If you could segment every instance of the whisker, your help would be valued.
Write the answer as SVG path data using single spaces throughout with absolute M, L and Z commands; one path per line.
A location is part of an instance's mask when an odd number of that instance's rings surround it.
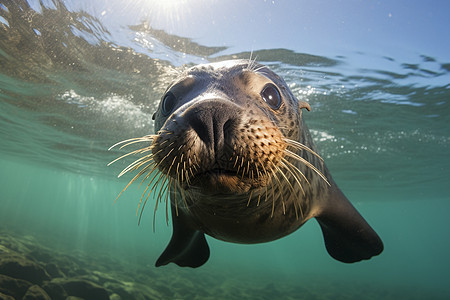
M 123 174 L 127 173 L 129 171 L 133 171 L 138 169 L 147 163 L 151 163 L 154 162 L 154 155 L 152 154 L 148 154 L 137 160 L 132 163 L 123 170 L 122 169 Z M 125 171 L 126 170 L 128 171 Z
M 144 209 L 149 199 L 150 195 L 154 195 L 156 200 L 155 204 L 153 226 L 153 230 L 155 230 L 155 217 L 159 202 L 166 201 L 166 220 L 168 223 L 168 205 L 172 183 L 174 186 L 176 211 L 178 216 L 177 193 L 177 183 L 179 183 L 179 162 L 177 165 L 177 178 L 175 179 L 169 176 L 177 161 L 177 156 L 173 157 L 171 164 L 166 170 L 157 170 L 172 154 L 177 149 L 173 148 L 174 141 L 167 146 L 168 140 L 160 142 L 158 152 L 145 155 L 132 162 L 119 173 L 118 177 L 135 170 L 139 171 L 119 194 L 115 200 L 114 203 L 129 186 L 139 178 L 143 177 L 138 188 L 148 179 L 150 179 L 141 197 L 136 211 L 136 215 L 140 214 L 138 224 L 140 224 Z M 160 130 L 157 134 L 123 140 L 111 146 L 108 150 L 118 147 L 122 149 L 131 145 L 144 142 L 153 142 L 156 138 L 162 134 L 171 134 L 173 133 L 165 130 Z M 132 155 L 140 154 L 144 154 L 154 149 L 153 145 L 131 151 L 117 158 L 108 164 L 108 166 L 120 160 Z M 154 157 L 163 151 L 168 151 L 161 160 L 155 162 Z M 183 198 L 185 197 L 182 191 L 181 191 Z M 195 168 L 197 166 L 191 165 Z
M 301 190 L 302 191 L 302 195 L 305 196 L 306 194 L 302 184 L 301 185 L 300 179 L 295 172 L 298 172 L 305 179 L 309 186 L 309 182 L 300 170 L 294 165 L 284 158 L 283 158 L 280 164 L 291 173 Z M 301 197 L 296 197 L 297 201 L 294 200 L 294 206 L 296 201 L 297 202 L 301 216 L 304 217 L 303 211 L 302 208 L 302 202 L 300 198 Z M 296 214 L 298 218 L 297 212 L 296 210 Z
M 141 176 L 145 173 L 146 173 L 149 168 L 153 166 L 152 170 L 149 172 L 147 174 L 143 179 L 140 184 L 138 188 L 140 187 L 145 180 L 149 178 L 153 171 L 154 171 L 158 168 L 161 163 L 167 156 L 165 158 L 158 163 L 154 162 L 151 163 L 142 169 L 138 174 L 140 176 Z M 159 154 L 159 151 L 158 152 Z
M 254 69 L 253 72 L 257 73 L 261 70 L 267 67 L 263 65 L 262 65 L 259 67 Z
M 183 183 L 182 177 L 181 179 L 183 173 L 182 170 L 179 170 L 180 164 L 179 162 L 177 165 L 177 172 L 176 170 L 177 176 L 177 181 L 180 185 L 180 193 L 183 201 L 185 205 L 185 207 L 188 207 L 183 187 L 181 185 L 182 181 Z M 178 207 L 176 207 L 177 213 L 178 216 Z
M 310 184 L 310 182 L 309 181 L 300 169 L 295 165 L 285 158 L 282 159 L 282 160 L 295 170 L 306 182 L 309 186 Z
M 268 189 L 266 184 L 265 189 L 265 198 L 264 202 L 267 202 L 268 198 Z M 272 207 L 272 217 L 273 215 L 273 211 L 274 207 Z
M 130 155 L 137 154 L 137 153 L 141 153 L 141 151 L 142 149 L 146 149 L 148 147 L 144 148 L 132 151 L 123 155 L 119 157 L 107 164 L 107 166 L 109 166 L 118 161 L 119 160 L 120 160 Z
M 155 163 L 157 162 L 153 162 L 142 168 L 142 170 L 138 173 L 140 177 L 141 176 L 145 173 L 147 173 L 147 175 L 143 178 L 138 187 L 138 190 L 144 182 L 144 181 L 148 179 L 151 175 L 158 167 L 159 166 Z M 151 171 L 147 172 L 147 170 L 151 167 L 152 167 Z M 158 173 L 157 171 L 156 173 Z
M 280 164 L 283 167 L 289 172 L 290 172 L 292 176 L 293 176 L 303 193 L 304 196 L 305 194 L 303 188 L 297 177 L 283 161 L 281 161 Z M 281 174 L 284 178 L 288 184 L 289 187 L 293 195 L 297 194 L 296 193 L 292 185 L 284 172 L 280 169 L 279 169 Z M 293 204 L 294 202 L 295 211 L 297 219 L 298 219 L 297 208 L 296 204 L 295 206 L 296 201 L 294 199 Z M 300 203 L 298 203 L 299 204 L 299 208 L 302 218 L 303 216 L 303 214 L 302 209 Z
M 180 188 L 181 196 L 183 201 L 186 208 L 189 209 L 189 208 L 186 198 L 185 190 L 182 188 Z
M 281 200 L 283 208 L 283 212 L 284 216 L 286 214 L 286 210 L 284 196 L 284 192 L 282 188 L 282 184 L 280 180 L 277 175 L 278 172 L 279 174 L 279 169 L 276 165 L 275 168 L 276 168 L 275 170 L 273 169 L 271 170 L 274 178 L 276 179 L 277 183 L 278 190 L 280 195 L 281 195 Z
M 159 186 L 159 190 L 158 194 L 156 198 L 154 211 L 153 214 L 153 230 L 155 233 L 155 228 L 156 228 L 155 224 L 156 220 L 156 214 L 158 205 L 161 201 L 162 196 L 167 189 L 168 187 L 167 180 L 167 176 L 165 176 L 163 180 Z M 156 193 L 156 190 L 155 191 Z M 144 204 L 145 206 L 145 203 Z
M 305 181 L 310 185 L 309 181 L 306 178 L 302 172 L 294 165 L 284 158 L 283 157 L 280 163 L 281 164 L 289 171 L 297 182 L 297 183 L 300 187 L 302 191 L 302 194 L 305 195 L 305 192 L 299 178 L 298 178 L 297 174 L 294 173 L 294 171 L 301 175 Z
M 162 186 L 159 192 L 161 196 L 161 199 L 159 195 L 158 194 L 158 199 L 166 204 L 166 224 L 169 225 L 169 218 L 168 201 L 170 185 L 172 182 L 172 178 L 171 176 L 168 183 L 167 180 L 167 176 L 166 179 L 164 181 L 165 186 L 163 192 Z M 153 223 L 155 223 L 156 217 L 156 210 L 153 214 Z M 161 192 L 162 190 L 162 194 Z
M 258 197 L 257 206 L 259 207 L 260 202 L 262 193 L 261 191 L 262 189 L 261 187 L 258 192 Z
M 169 182 L 167 185 L 167 188 L 164 189 L 164 192 L 166 196 L 165 200 L 166 204 L 166 219 L 167 225 L 169 221 L 168 214 L 168 196 L 169 194 L 168 189 L 169 189 L 172 182 L 173 177 L 170 177 Z M 165 177 L 164 182 L 167 182 L 170 172 L 177 158 L 177 156 L 175 156 L 167 172 Z M 159 199 L 162 189 L 161 187 L 160 192 L 158 195 L 158 199 Z M 154 223 L 155 221 L 156 210 L 154 213 Z
M 271 177 L 269 177 L 268 173 L 264 165 L 259 157 L 258 158 L 258 162 L 260 166 L 261 166 L 264 172 L 266 178 L 268 178 L 272 181 Z M 268 191 L 267 187 L 269 183 L 267 182 L 265 185 L 265 198 L 264 202 L 267 202 L 268 196 Z M 274 210 L 274 203 L 273 201 L 271 217 L 273 216 Z M 257 206 L 259 206 L 259 203 L 260 199 L 258 199 L 258 203 Z
M 150 165 L 145 167 L 142 171 L 133 177 L 125 187 L 119 194 L 116 198 L 113 204 L 115 204 L 118 199 L 125 190 L 136 180 L 143 174 L 144 170 L 146 170 L 151 164 Z
M 310 148 L 303 144 L 297 141 L 285 138 L 284 139 L 284 140 L 288 145 L 296 148 L 301 150 L 305 150 L 308 152 L 309 152 L 318 158 L 322 161 L 323 161 L 322 157 L 317 153 Z
M 122 149 L 130 145 L 143 142 L 153 142 L 154 138 L 152 136 L 151 140 L 149 137 L 149 139 L 139 138 L 134 141 L 131 141 L 121 146 L 119 149 Z
M 158 135 L 149 135 L 145 136 L 137 138 L 133 138 L 121 141 L 115 144 L 108 148 L 108 152 L 109 151 L 114 148 L 118 146 L 119 145 L 124 144 L 130 142 L 136 141 L 137 142 L 151 141 Z M 124 147 L 126 146 L 123 146 L 120 148 Z
M 149 162 L 153 161 L 153 154 L 149 154 L 149 155 L 144 156 L 137 160 L 133 162 L 121 171 L 118 176 L 119 177 L 123 176 L 123 175 L 132 170 L 136 170 L 137 169 L 141 166 Z
M 177 164 L 176 173 L 176 181 L 174 185 L 174 198 L 175 206 L 176 216 L 178 216 L 178 211 L 177 194 L 177 186 L 179 183 L 178 177 L 178 173 L 179 163 Z
M 142 214 L 143 210 L 148 199 L 153 190 L 155 185 L 160 181 L 162 175 L 165 175 L 161 172 L 157 172 L 147 186 L 143 194 L 144 195 L 148 188 L 159 173 L 159 177 L 157 181 L 156 181 L 154 185 L 148 193 L 147 197 L 142 207 L 139 219 L 139 224 Z M 154 166 L 152 171 L 156 169 L 169 155 L 174 149 L 172 148 L 169 152 L 159 163 Z M 142 170 L 135 176 L 138 176 L 134 178 L 140 177 L 144 172 L 144 170 Z M 149 177 L 152 172 L 150 172 L 144 179 L 144 180 Z M 138 209 L 139 211 L 139 208 L 143 198 L 142 197 L 140 203 L 139 201 Z
M 253 49 L 250 54 L 250 58 L 247 60 L 249 61 L 247 67 L 248 70 L 251 71 L 255 71 L 255 67 L 257 66 L 256 59 L 257 61 L 257 56 L 256 56 L 253 58 L 252 59 L 253 53 Z
M 170 188 L 172 184 L 173 180 L 173 179 L 171 176 L 168 184 L 168 188 L 166 192 L 165 193 L 165 201 L 164 199 L 166 206 L 166 224 L 169 225 L 168 207 L 169 200 Z
M 276 169 L 277 173 L 280 173 L 286 181 L 288 183 L 288 187 L 290 188 L 293 193 L 294 193 L 294 189 L 292 185 L 287 177 L 281 169 L 277 166 Z M 285 165 L 281 162 L 280 163 L 281 165 Z
M 303 163 L 311 169 L 317 174 L 330 186 L 331 186 L 330 184 L 322 172 L 309 162 L 297 154 L 291 151 L 286 149 L 285 152 L 287 155 L 298 160 L 299 161 Z
M 140 224 L 142 215 L 145 207 L 150 195 L 152 194 L 153 190 L 155 190 L 156 187 L 157 189 L 158 184 L 164 176 L 164 174 L 162 173 L 158 173 L 159 176 L 148 193 L 146 198 L 142 206 L 139 217 L 138 225 Z M 157 210 L 158 203 L 158 199 L 155 204 L 155 210 Z
M 234 164 L 233 167 L 234 168 L 235 168 L 238 161 L 239 157 L 240 156 L 236 155 L 236 159 Z
M 136 215 L 138 214 L 139 210 L 140 207 L 143 199 L 146 194 L 148 189 L 152 184 L 152 183 L 155 179 L 157 176 L 161 176 L 161 174 L 160 172 L 156 172 L 153 176 L 149 183 L 147 185 L 144 191 L 138 204 L 137 211 L 136 210 Z M 147 197 L 148 198 L 151 192 L 152 191 L 150 191 Z M 148 175 L 145 177 L 147 178 L 150 176 Z M 152 174 L 151 172 L 150 174 Z M 142 182 L 141 183 L 142 185 Z
M 113 201 L 113 205 L 115 204 L 118 199 L 125 190 L 127 190 L 127 188 L 138 178 L 137 174 L 125 187 L 123 190 L 122 188 L 122 190 L 116 198 L 114 202 Z
M 274 189 L 275 189 L 274 185 L 271 186 L 272 196 L 272 207 L 271 218 L 272 218 L 274 214 L 275 204 L 275 200 Z M 272 180 L 270 181 L 274 182 Z M 272 179 L 272 177 L 270 178 Z
M 252 189 L 250 193 L 250 194 L 247 204 L 247 208 L 249 206 L 251 201 L 252 195 L 254 190 Z
M 154 214 L 154 218 L 153 223 L 155 222 L 155 217 L 158 204 L 157 204 L 160 200 L 161 202 L 161 196 L 163 192 L 163 190 L 166 191 L 168 187 L 168 186 L 167 182 L 171 168 L 172 168 L 177 158 L 177 156 L 175 156 L 168 170 L 165 175 L 160 187 L 160 188 L 156 201 Z M 168 157 L 171 151 L 175 149 L 172 148 L 170 152 L 164 157 L 163 161 L 166 157 Z M 159 181 L 161 177 L 160 175 L 160 177 L 156 183 L 156 185 Z M 164 185 L 167 185 L 164 189 L 163 188 Z M 151 194 L 151 191 L 148 193 Z M 162 162 L 161 160 L 160 164 Z M 162 175 L 164 174 L 162 173 L 161 173 Z M 144 208 L 143 206 L 142 210 Z

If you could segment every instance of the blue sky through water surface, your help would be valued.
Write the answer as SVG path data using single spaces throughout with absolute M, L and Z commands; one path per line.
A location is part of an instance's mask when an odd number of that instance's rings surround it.
M 199 43 L 208 46 L 224 46 L 231 47 L 225 52 L 232 53 L 251 50 L 285 48 L 300 52 L 329 56 L 358 51 L 379 55 L 385 55 L 408 60 L 408 56 L 415 57 L 424 54 L 445 61 L 450 59 L 450 40 L 448 36 L 450 1 L 364 1 L 360 0 L 340 1 L 263 1 L 180 0 L 162 1 L 136 0 L 128 1 L 117 0 L 83 1 L 66 1 L 68 7 L 76 10 L 80 8 L 96 16 L 108 27 L 120 31 L 126 25 L 134 25 L 146 19 L 153 28 L 162 29 L 168 33 L 190 38 Z

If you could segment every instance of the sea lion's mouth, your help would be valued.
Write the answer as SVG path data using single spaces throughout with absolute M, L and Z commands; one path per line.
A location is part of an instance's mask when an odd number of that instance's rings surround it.
M 235 170 L 228 170 L 219 168 L 215 168 L 213 169 L 207 170 L 200 173 L 194 175 L 189 181 L 190 181 L 189 185 L 203 185 L 210 181 L 213 181 L 217 179 L 217 178 L 221 178 L 237 176 L 237 174 Z
M 201 190 L 205 193 L 209 194 L 226 193 L 224 194 L 240 192 L 242 189 L 243 178 L 239 177 L 236 170 L 230 170 L 219 168 L 214 168 L 194 175 L 189 181 L 183 181 L 183 188 L 186 190 L 192 187 L 194 187 Z
M 218 168 L 214 168 L 204 173 L 209 174 L 223 176 L 236 176 L 237 174 L 236 170 L 229 170 Z

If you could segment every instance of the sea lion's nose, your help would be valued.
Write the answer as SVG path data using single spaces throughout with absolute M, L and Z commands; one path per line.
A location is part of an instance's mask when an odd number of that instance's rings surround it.
M 202 141 L 205 145 L 217 155 L 222 151 L 226 142 L 229 141 L 230 134 L 238 121 L 239 109 L 236 105 L 229 101 L 220 99 L 209 99 L 207 100 L 203 100 L 189 108 L 184 117 L 184 118 Z

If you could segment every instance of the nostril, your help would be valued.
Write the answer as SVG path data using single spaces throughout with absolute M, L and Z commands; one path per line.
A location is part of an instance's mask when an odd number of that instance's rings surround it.
M 223 134 L 224 140 L 228 140 L 228 137 L 229 135 L 233 130 L 234 125 L 235 127 L 235 123 L 234 119 L 229 119 L 224 123 L 223 128 Z
M 213 127 L 212 123 L 213 123 L 211 116 L 206 116 L 205 118 L 204 114 L 199 114 L 190 119 L 190 124 L 195 132 L 196 132 L 198 136 L 206 145 L 211 146 L 212 143 L 214 143 L 214 138 Z
M 220 100 L 213 100 L 203 100 L 199 104 L 192 107 L 184 114 L 184 118 L 187 122 L 186 127 L 191 127 L 198 137 L 216 156 L 223 152 L 223 148 L 226 143 L 230 141 L 230 135 L 236 125 L 236 108 L 228 103 Z
M 232 123 L 234 122 L 230 119 L 228 120 L 224 123 L 223 128 L 224 133 L 229 132 L 229 129 L 230 131 L 233 125 Z

